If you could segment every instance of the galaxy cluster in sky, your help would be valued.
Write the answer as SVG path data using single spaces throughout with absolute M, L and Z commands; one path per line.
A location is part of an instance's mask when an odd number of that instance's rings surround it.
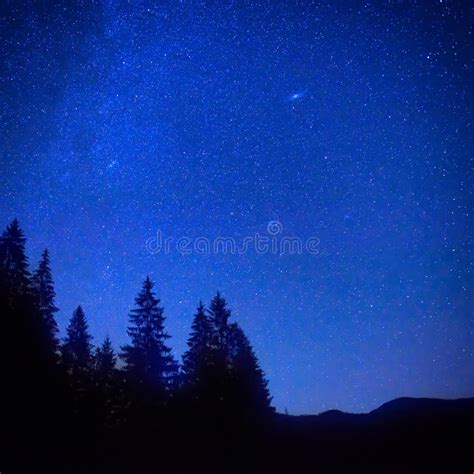
M 83 305 L 96 345 L 108 334 L 117 349 L 127 342 L 128 313 L 146 275 L 150 275 L 165 309 L 166 325 L 175 356 L 181 356 L 199 298 L 207 304 L 218 289 L 227 298 L 233 315 L 249 336 L 268 379 L 275 407 L 293 414 L 314 413 L 333 408 L 362 413 L 398 396 L 457 398 L 474 394 L 474 324 L 472 300 L 472 240 L 470 236 L 472 129 L 472 9 L 463 1 L 213 1 L 83 1 L 71 2 L 3 2 L 1 7 L 0 144 L 1 228 L 17 216 L 26 234 L 31 266 L 35 266 L 44 247 L 50 248 L 62 334 L 75 306 Z M 250 245 L 246 252 L 183 252 L 173 245 L 167 252 L 149 249 L 158 232 L 175 240 L 229 238 L 241 243 L 248 236 L 314 238 L 318 252 L 260 252 Z

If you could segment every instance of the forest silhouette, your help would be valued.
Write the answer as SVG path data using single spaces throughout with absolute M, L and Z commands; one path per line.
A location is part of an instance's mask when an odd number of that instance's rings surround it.
M 226 299 L 218 292 L 207 307 L 200 301 L 194 315 L 186 350 L 180 364 L 174 357 L 169 343 L 164 312 L 151 279 L 146 277 L 136 296 L 127 331 L 129 342 L 116 352 L 109 337 L 94 348 L 84 309 L 79 304 L 72 314 L 64 338 L 60 338 L 55 316 L 58 311 L 49 251 L 45 250 L 36 269 L 30 272 L 25 246 L 26 239 L 18 221 L 14 219 L 0 237 L 0 306 L 4 334 L 4 413 L 6 441 L 2 457 L 8 472 L 201 472 L 201 468 L 207 472 L 299 472 L 301 465 L 332 472 L 348 467 L 368 473 L 368 466 L 409 464 L 434 469 L 449 466 L 467 466 L 473 461 L 462 429 L 472 425 L 474 409 L 473 399 L 454 401 L 427 400 L 395 401 L 367 415 L 351 415 L 333 411 L 314 417 L 293 417 L 276 413 L 272 406 L 266 378 L 249 340 L 240 326 L 234 322 Z

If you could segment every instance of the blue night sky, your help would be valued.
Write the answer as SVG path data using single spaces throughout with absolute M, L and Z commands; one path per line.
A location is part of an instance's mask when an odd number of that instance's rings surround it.
M 82 303 L 96 344 L 109 334 L 116 348 L 126 342 L 127 314 L 147 273 L 155 280 L 175 355 L 181 356 L 198 300 L 208 302 L 217 289 L 228 299 L 234 317 L 247 333 L 266 372 L 276 408 L 294 413 L 314 413 L 331 408 L 364 412 L 398 396 L 459 397 L 474 395 L 474 323 L 472 299 L 469 164 L 472 148 L 472 81 L 472 17 L 467 2 L 435 1 L 352 2 L 302 1 L 201 2 L 83 1 L 73 2 L 3 2 L 1 9 L 0 147 L 1 227 L 17 216 L 26 233 L 30 263 L 35 266 L 43 248 L 50 248 L 62 332 L 74 308 Z M 281 222 L 279 237 L 319 238 L 319 254 L 260 253 L 251 248 L 244 254 L 183 255 L 175 248 L 168 252 L 149 252 L 146 243 L 160 231 L 166 237 L 210 238 L 266 235 L 269 221 Z

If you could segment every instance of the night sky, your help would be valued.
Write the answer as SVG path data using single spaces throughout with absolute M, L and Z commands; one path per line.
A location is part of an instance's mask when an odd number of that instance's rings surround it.
M 275 406 L 292 414 L 315 413 L 331 408 L 364 412 L 398 396 L 454 398 L 474 395 L 474 325 L 470 269 L 472 244 L 469 234 L 471 191 L 469 178 L 472 149 L 472 16 L 467 2 L 437 1 L 349 2 L 271 2 L 209 2 L 77 1 L 68 5 L 51 2 L 1 2 L 0 149 L 1 227 L 17 216 L 26 234 L 30 263 L 35 266 L 43 248 L 50 248 L 62 333 L 74 308 L 82 303 L 96 344 L 109 334 L 117 350 L 126 340 L 127 314 L 147 273 L 155 280 L 175 355 L 181 356 L 198 300 L 208 302 L 218 289 L 228 299 L 234 318 L 245 329 L 268 376 Z M 185 255 L 174 247 L 170 252 L 150 252 L 146 244 L 160 232 L 165 237 L 243 238 L 257 234 L 268 235 L 268 222 L 279 221 L 279 237 L 319 238 L 317 254 L 248 251 L 242 254 Z

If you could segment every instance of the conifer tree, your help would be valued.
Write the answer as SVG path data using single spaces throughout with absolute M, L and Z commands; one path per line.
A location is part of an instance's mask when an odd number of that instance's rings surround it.
M 221 351 L 226 352 L 228 329 L 228 321 L 231 315 L 231 312 L 224 297 L 223 298 L 218 291 L 210 303 L 209 314 L 210 320 L 213 327 L 214 341 L 213 341 L 215 348 Z
M 168 391 L 174 382 L 177 372 L 177 365 L 166 342 L 170 337 L 165 331 L 163 309 L 160 305 L 160 300 L 156 298 L 153 289 L 153 283 L 148 276 L 144 281 L 142 289 L 136 299 L 136 308 L 132 310 L 129 316 L 130 320 L 130 325 L 127 332 L 131 339 L 131 344 L 122 347 L 121 357 L 125 363 L 125 372 L 129 380 L 135 384 L 144 384 L 162 391 Z
M 229 349 L 229 326 L 228 321 L 231 315 L 231 312 L 224 297 L 218 291 L 212 300 L 208 311 L 211 328 L 211 349 L 209 355 L 209 362 L 206 367 L 205 375 L 206 379 L 204 385 L 199 388 L 204 392 L 203 397 L 209 405 L 211 411 L 215 410 L 219 417 L 230 413 L 233 409 L 235 391 L 234 380 L 231 368 L 231 361 Z
M 32 288 L 25 249 L 25 238 L 16 218 L 0 236 L 0 313 L 2 317 L 4 339 L 2 343 L 6 348 L 5 352 L 8 356 L 8 362 L 5 367 L 2 390 L 5 400 L 4 405 L 14 416 L 16 426 L 41 427 L 41 435 L 47 432 L 54 423 L 64 419 L 69 399 L 63 372 L 57 365 L 57 357 L 49 344 L 45 344 L 45 338 L 41 337 L 45 328 L 40 312 L 35 292 Z
M 116 368 L 116 363 L 117 359 L 109 337 L 107 336 L 100 347 L 97 348 L 94 356 L 95 380 L 95 390 L 96 402 L 98 406 L 96 409 L 96 413 L 102 423 L 109 425 L 115 424 L 119 421 L 120 417 L 119 413 L 123 405 L 122 401 L 123 389 L 118 377 L 118 372 Z
M 29 293 L 30 285 L 30 274 L 28 270 L 28 260 L 25 251 L 25 245 L 26 239 L 17 219 L 15 219 L 7 227 L 0 238 L 0 266 L 3 282 L 9 294 L 13 293 L 21 295 Z
M 271 410 L 270 404 L 271 400 L 267 386 L 267 381 L 249 341 L 240 327 L 235 323 L 228 324 L 231 313 L 226 301 L 218 292 L 211 302 L 209 313 L 209 321 L 211 325 L 211 351 L 207 353 L 210 358 L 206 365 L 207 382 L 209 385 L 206 396 L 210 394 L 215 406 L 220 405 L 220 410 L 251 416 L 256 416 Z
M 183 372 L 186 385 L 193 385 L 198 384 L 203 372 L 210 363 L 211 352 L 211 345 L 212 329 L 210 320 L 206 314 L 204 305 L 200 302 L 196 312 L 194 318 L 191 328 L 191 333 L 187 343 L 188 349 L 183 356 Z
M 92 338 L 88 331 L 88 326 L 84 312 L 81 306 L 78 306 L 73 315 L 66 330 L 67 334 L 61 349 L 63 362 L 69 374 L 74 377 L 88 374 L 91 368 L 92 356 L 92 346 L 91 342 Z
M 96 349 L 95 358 L 95 367 L 97 375 L 100 380 L 106 380 L 111 379 L 114 373 L 117 359 L 110 340 L 109 336 L 107 336 L 101 346 Z
M 92 337 L 89 333 L 88 326 L 84 312 L 80 305 L 73 313 L 73 314 L 66 330 L 66 335 L 61 350 L 62 361 L 69 379 L 69 384 L 72 391 L 73 399 L 73 413 L 78 416 L 78 420 L 85 425 L 98 422 L 96 415 L 101 404 L 96 398 L 94 388 L 92 345 L 91 343 Z
M 231 325 L 229 333 L 229 348 L 232 364 L 232 373 L 235 383 L 237 389 L 236 394 L 237 403 L 240 404 L 241 408 L 249 414 L 256 415 L 264 414 L 267 411 L 271 410 L 271 399 L 266 378 L 253 349 L 248 339 L 241 328 L 235 323 Z
M 37 270 L 33 274 L 32 282 L 37 306 L 41 320 L 43 332 L 42 336 L 52 353 L 56 352 L 59 346 L 58 335 L 58 326 L 54 316 L 58 309 L 55 304 L 55 293 L 50 264 L 49 252 L 46 248 L 43 253 Z

